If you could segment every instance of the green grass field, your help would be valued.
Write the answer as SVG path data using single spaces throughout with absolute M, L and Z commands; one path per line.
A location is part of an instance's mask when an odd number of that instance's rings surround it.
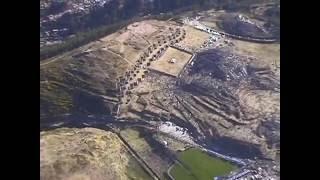
M 182 162 L 185 167 L 183 167 L 179 164 L 175 164 L 173 168 L 171 169 L 170 174 L 177 180 L 211 180 L 216 176 L 220 176 L 225 175 L 229 173 L 237 168 L 236 166 L 230 163 L 214 157 L 207 154 L 198 149 L 189 149 L 189 150 L 182 152 L 179 156 L 179 160 L 182 161 Z

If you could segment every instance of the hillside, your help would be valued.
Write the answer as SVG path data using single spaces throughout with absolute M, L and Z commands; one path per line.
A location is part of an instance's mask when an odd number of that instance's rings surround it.
M 158 21 L 153 20 L 134 25 L 130 25 L 110 35 L 57 57 L 48 60 L 40 64 L 40 114 L 41 122 L 44 123 L 64 120 L 64 117 L 70 115 L 102 115 L 111 116 L 116 110 L 116 106 L 118 102 L 118 96 L 119 87 L 117 84 L 120 77 L 125 75 L 126 71 L 134 66 L 139 57 L 145 53 L 147 47 L 169 31 L 169 26 L 173 27 L 177 25 Z
M 60 179 L 77 180 L 116 180 L 139 179 L 139 180 L 152 179 L 149 175 L 145 173 L 138 163 L 129 153 L 119 138 L 115 134 L 101 130 L 92 128 L 77 129 L 75 128 L 61 128 L 54 130 L 40 133 L 40 178 L 43 180 L 56 180 Z
M 166 179 L 168 175 L 167 171 L 178 161 L 180 152 L 192 147 L 201 149 L 208 152 L 220 153 L 225 161 L 236 158 L 244 161 L 233 162 L 242 167 L 241 171 L 250 165 L 259 174 L 265 178 L 279 178 L 280 150 L 280 76 L 279 5 L 273 1 L 254 3 L 249 0 L 244 0 L 236 6 L 231 6 L 233 1 L 224 1 L 222 7 L 193 10 L 179 13 L 172 18 L 155 18 L 135 19 L 106 35 L 100 34 L 94 41 L 68 49 L 56 56 L 40 61 L 40 118 L 41 138 L 51 137 L 40 141 L 48 141 L 47 147 L 66 147 L 67 156 L 72 157 L 66 162 L 58 162 L 69 172 L 53 173 L 54 166 L 50 165 L 40 170 L 49 176 L 66 177 L 75 172 L 89 176 L 92 180 L 100 177 L 91 177 L 91 170 L 83 171 L 76 165 L 74 157 L 67 153 L 73 151 L 78 152 L 76 147 L 83 148 L 82 143 L 87 139 L 99 139 L 101 133 L 114 134 L 108 131 L 111 129 L 134 155 L 149 174 L 160 179 Z M 96 173 L 101 176 L 110 171 L 113 179 L 126 179 L 130 175 L 123 175 L 131 161 L 119 157 L 120 167 L 111 166 L 107 171 L 105 161 L 99 165 L 105 169 Z M 62 159 L 55 151 L 41 151 L 45 158 Z M 100 144 L 109 144 L 109 138 L 94 142 L 100 147 L 97 153 L 103 153 L 105 146 Z M 114 145 L 106 151 L 111 153 L 112 149 L 118 154 L 122 146 Z M 127 0 L 117 1 L 106 1 L 106 3 L 118 2 L 126 4 Z M 97 160 L 91 162 L 93 167 L 99 167 L 94 164 L 101 161 Z M 86 127 L 96 128 L 101 130 L 87 130 Z M 70 140 L 71 146 L 66 145 Z M 107 158 L 106 162 L 113 161 Z

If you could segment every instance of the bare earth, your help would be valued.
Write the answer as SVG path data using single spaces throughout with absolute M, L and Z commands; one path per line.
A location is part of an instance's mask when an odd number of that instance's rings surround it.
M 192 55 L 188 53 L 169 47 L 162 57 L 151 65 L 150 69 L 151 69 L 167 74 L 174 76 L 177 76 L 184 67 L 186 64 L 190 59 Z M 177 62 L 173 63 L 168 62 L 173 59 L 176 59 L 176 61 Z

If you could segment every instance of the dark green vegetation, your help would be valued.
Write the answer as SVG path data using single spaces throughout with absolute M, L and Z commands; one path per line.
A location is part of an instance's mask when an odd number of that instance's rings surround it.
M 236 35 L 241 36 L 253 38 L 257 38 L 261 39 L 266 38 L 273 38 L 273 36 L 268 32 L 263 31 L 263 29 L 257 26 L 257 25 L 242 21 L 239 17 L 240 15 L 227 15 L 221 19 L 223 19 L 219 24 L 218 22 L 219 27 L 225 31 L 225 32 Z M 242 17 L 245 17 L 246 19 L 248 18 L 242 15 Z
M 135 21 L 133 20 L 129 21 L 124 21 L 120 23 L 116 23 L 111 25 L 108 25 L 93 29 L 86 31 L 80 32 L 69 38 L 61 44 L 57 44 L 40 48 L 40 60 L 46 59 L 56 55 L 60 53 L 66 52 L 73 49 L 81 46 L 102 37 L 112 33 L 119 29 L 120 29 L 133 22 Z
M 267 22 L 266 25 L 265 23 L 266 28 L 271 29 L 271 31 L 280 41 L 280 7 L 276 5 L 274 6 L 266 11 L 265 10 L 264 17 Z
M 195 1 L 191 0 L 182 1 L 178 0 L 174 1 L 170 0 L 163 1 L 157 0 L 151 4 L 142 4 L 145 3 L 139 0 L 122 1 L 114 0 L 103 7 L 93 9 L 88 15 L 66 14 L 56 21 L 52 22 L 43 23 L 40 29 L 41 32 L 57 28 L 68 28 L 69 30 L 68 34 L 73 34 L 73 37 L 67 38 L 61 43 L 40 48 L 40 60 L 42 60 L 70 50 L 76 48 L 114 32 L 118 29 L 122 28 L 133 22 L 148 19 L 166 20 L 174 16 L 172 15 L 186 10 L 190 10 L 190 8 L 196 8 L 203 4 L 206 0 Z M 40 14 L 43 16 L 58 12 L 66 8 L 67 5 L 64 1 L 59 3 L 53 3 L 47 10 L 42 10 Z M 143 14 L 148 16 L 142 18 Z M 169 12 L 165 13 L 158 14 L 161 12 Z
M 65 39 L 62 43 L 46 46 L 40 48 L 40 60 L 46 59 L 81 46 L 95 40 L 114 32 L 119 29 L 133 22 L 148 19 L 154 19 L 163 20 L 168 19 L 186 10 L 195 10 L 201 8 L 218 7 L 216 8 L 228 6 L 228 3 L 215 0 L 156 0 L 153 2 L 146 2 L 138 0 L 123 1 L 113 0 L 102 7 L 91 10 L 89 14 L 84 15 L 80 14 L 66 14 L 56 21 L 43 23 L 39 29 L 43 33 L 48 30 L 64 28 L 68 28 L 68 34 L 73 34 L 73 36 Z M 51 4 L 50 8 L 41 10 L 40 16 L 45 16 L 65 10 L 68 6 L 65 1 L 58 1 Z M 141 17 L 147 15 L 147 17 Z
M 164 14 L 145 17 L 137 17 L 109 25 L 100 26 L 100 27 L 81 32 L 76 33 L 75 35 L 58 44 L 47 46 L 40 48 L 40 61 L 54 56 L 64 52 L 66 52 L 86 44 L 90 42 L 98 39 L 108 35 L 134 22 L 137 22 L 143 20 L 149 19 L 166 20 L 172 17 L 173 17 L 172 13 L 167 13 L 169 14 Z
M 190 149 L 186 151 L 185 151 L 180 154 L 179 159 L 182 163 L 183 166 L 179 165 L 180 164 L 175 164 L 170 173 L 177 180 L 197 180 L 195 179 L 203 180 L 207 180 L 212 179 L 214 178 L 212 177 L 225 175 L 229 173 L 233 170 L 236 169 L 236 166 L 230 163 L 214 157 L 208 155 L 200 150 L 196 149 Z
M 269 3 L 273 1 L 273 0 L 238 0 L 217 0 L 218 3 L 217 4 L 219 9 L 223 9 L 227 11 L 228 12 L 245 12 L 250 10 L 250 6 L 256 3 Z M 274 2 L 280 1 L 278 0 L 274 0 Z
M 73 34 L 73 36 L 66 39 L 61 43 L 53 45 L 45 46 L 40 48 L 40 60 L 46 59 L 81 46 L 95 40 L 114 32 L 118 29 L 122 28 L 131 23 L 136 21 L 148 19 L 156 19 L 163 20 L 168 19 L 186 10 L 196 10 L 200 8 L 207 8 L 214 7 L 218 9 L 225 9 L 234 10 L 245 9 L 249 7 L 249 5 L 257 1 L 255 0 L 241 0 L 235 4 L 233 1 L 205 0 L 155 0 L 153 3 L 136 0 L 125 1 L 121 2 L 117 0 L 113 0 L 103 7 L 95 8 L 87 15 L 69 14 L 63 15 L 59 20 L 52 22 L 48 22 L 41 25 L 40 30 L 42 32 L 57 28 L 67 28 L 69 29 L 67 34 Z M 67 8 L 67 3 L 63 1 L 52 3 L 49 9 L 41 10 L 40 15 L 44 16 L 55 13 Z M 270 21 L 269 26 L 274 26 L 276 22 Z M 272 14 L 272 19 L 279 19 L 278 16 L 274 18 Z M 145 15 L 148 15 L 148 17 L 141 18 Z

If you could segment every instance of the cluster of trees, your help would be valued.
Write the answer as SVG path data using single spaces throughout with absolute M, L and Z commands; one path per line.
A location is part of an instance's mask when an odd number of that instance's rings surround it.
M 80 32 L 76 33 L 74 36 L 67 39 L 63 42 L 62 43 L 48 46 L 43 46 L 45 47 L 40 48 L 40 61 L 54 56 L 64 52 L 69 51 L 73 49 L 81 46 L 95 40 L 112 33 L 134 22 L 142 20 L 143 18 L 136 17 L 131 19 L 118 22 L 119 23 L 114 23 L 110 25 L 106 25 Z M 164 20 L 168 19 L 173 16 L 170 14 L 165 14 L 161 15 L 157 15 L 151 16 L 149 18 Z
M 124 27 L 130 23 L 132 21 L 125 21 L 117 23 L 110 25 L 104 26 L 97 28 L 92 29 L 87 31 L 81 32 L 76 33 L 74 36 L 67 39 L 63 42 L 62 43 L 49 46 L 45 46 L 41 48 L 40 49 L 40 60 L 41 60 L 52 57 L 60 53 L 62 53 L 73 49 L 85 44 L 89 42 L 97 39 L 106 35 L 114 32 L 120 28 Z
M 111 0 L 110 2 L 105 4 L 104 7 L 94 7 L 89 14 L 82 15 L 70 14 L 68 13 L 62 16 L 59 20 L 52 22 L 48 22 L 41 27 L 41 31 L 45 31 L 54 29 L 67 28 L 69 32 L 65 34 L 75 34 L 73 38 L 66 39 L 63 43 L 40 48 L 40 60 L 48 58 L 80 46 L 113 32 L 129 23 L 134 21 L 147 14 L 153 14 L 148 18 L 164 19 L 172 17 L 172 15 L 184 10 L 198 8 L 212 4 L 216 4 L 216 0 L 155 0 L 151 1 L 133 0 L 127 0 L 123 1 L 115 0 Z M 49 8 L 49 12 L 53 12 L 66 7 L 64 1 L 61 1 Z
M 65 1 L 60 1 L 54 0 L 56 1 L 52 1 L 50 6 L 48 7 L 50 8 L 44 9 L 40 9 L 40 16 L 46 16 L 48 15 L 57 13 L 62 11 L 67 8 L 67 2 Z
M 164 13 L 178 9 L 192 6 L 195 8 L 207 5 L 208 4 L 215 4 L 216 0 L 155 0 L 151 1 L 133 0 L 127 0 L 123 1 L 117 0 L 112 0 L 108 3 L 106 3 L 103 7 L 97 6 L 93 8 L 89 14 L 71 14 L 67 13 L 57 20 L 58 21 L 44 23 L 42 28 L 45 30 L 65 28 L 69 29 L 70 33 L 74 33 L 85 30 L 88 30 L 88 28 L 94 28 L 101 25 L 112 24 L 121 20 L 125 20 L 137 16 L 141 16 L 149 14 L 155 14 Z M 54 3 L 47 9 L 45 14 L 53 14 L 62 10 L 66 7 L 66 2 L 62 1 L 60 2 L 58 1 Z
M 265 16 L 267 17 L 267 22 L 265 26 L 271 31 L 276 38 L 280 40 L 280 9 L 277 4 L 275 6 L 269 9 L 265 12 Z

